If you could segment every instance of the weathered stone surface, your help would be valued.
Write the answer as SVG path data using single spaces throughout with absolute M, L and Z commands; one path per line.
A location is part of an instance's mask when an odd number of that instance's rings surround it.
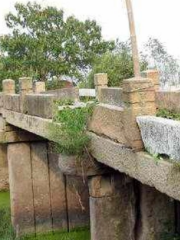
M 89 197 L 87 181 L 85 178 L 79 177 L 66 176 L 66 183 L 67 203 L 68 214 L 69 224 L 69 229 L 71 230 L 75 228 L 89 226 L 90 217 L 89 216 Z
M 90 205 L 91 227 L 91 239 L 94 240 L 134 240 L 135 238 L 134 234 L 135 222 L 135 199 L 134 188 L 132 179 L 129 178 L 123 175 L 118 173 L 111 176 L 107 177 L 107 175 L 103 181 L 103 175 L 101 181 L 101 187 L 100 185 L 102 195 L 98 193 L 98 197 L 90 197 Z
M 7 146 L 5 145 L 0 145 L 0 191 L 8 190 L 9 188 L 9 177 L 8 170 L 7 153 Z
M 102 103 L 113 105 L 117 106 L 122 107 L 124 106 L 123 99 L 122 88 L 114 87 L 108 87 L 104 88 L 101 88 L 101 92 L 99 101 Z
M 139 240 L 149 239 L 152 240 L 157 240 L 162 239 L 163 235 L 164 234 L 169 232 L 173 235 L 175 231 L 175 214 L 174 201 L 164 194 L 163 194 L 159 192 L 155 189 L 145 185 L 141 185 L 140 188 L 140 214 L 141 220 L 138 231 L 137 238 Z
M 136 116 L 147 115 L 155 115 L 156 113 L 155 98 L 155 93 L 154 86 L 151 80 L 146 78 L 142 78 L 138 77 L 140 78 L 134 78 L 126 80 L 123 81 L 123 100 L 125 104 L 124 110 L 123 121 L 125 136 L 130 146 L 138 151 L 143 149 L 143 142 L 142 142 L 140 133 L 136 120 Z
M 54 138 L 52 139 L 51 135 L 50 134 L 50 129 L 52 125 L 52 120 L 40 118 L 41 117 L 32 116 L 24 114 L 6 110 L 7 111 L 4 111 L 3 117 L 5 117 L 8 123 L 25 130 L 35 134 L 37 135 L 51 140 L 54 140 Z M 58 132 L 58 125 L 56 125 L 57 129 Z
M 15 81 L 11 79 L 5 79 L 4 81 L 3 79 L 2 85 L 3 89 L 3 93 L 6 94 L 11 94 L 15 93 Z
M 151 79 L 154 85 L 155 90 L 158 91 L 159 89 L 160 82 L 159 77 L 159 71 L 157 70 L 148 70 L 141 73 L 142 78 L 143 77 Z
M 103 86 L 108 84 L 108 78 L 107 73 L 97 73 L 99 74 L 95 74 L 94 77 L 94 82 L 95 86 Z
M 56 99 L 61 100 L 70 100 L 77 101 L 79 98 L 79 89 L 77 87 L 73 87 L 71 88 L 64 88 L 56 90 L 50 90 L 43 93 L 43 92 L 41 93 L 46 94 L 52 94 L 54 95 Z
M 145 116 L 144 117 L 140 116 L 142 117 L 137 117 L 137 121 L 139 125 L 141 132 L 142 137 L 146 150 L 152 154 L 163 154 L 167 155 L 172 159 L 180 161 L 180 125 L 179 121 L 176 121 L 157 117 Z
M 53 115 L 53 102 L 54 98 L 53 94 L 28 94 L 25 96 L 26 114 L 34 116 L 38 116 L 39 117 L 51 119 Z
M 91 133 L 90 135 L 92 140 L 90 145 L 91 149 L 91 153 L 96 160 L 106 165 L 123 173 L 125 173 L 131 177 L 136 179 L 144 184 L 154 187 L 161 192 L 166 194 L 171 197 L 175 199 L 180 200 L 180 173 L 179 169 L 176 164 L 174 164 L 165 160 L 160 160 L 158 161 L 151 156 L 144 152 L 138 152 L 136 153 L 122 145 L 114 142 L 108 139 L 103 138 Z
M 32 82 L 32 78 L 30 77 L 23 77 L 19 79 L 19 87 L 20 91 L 26 90 L 24 91 L 32 90 L 32 86 L 33 86 Z
M 139 92 L 149 91 L 154 89 L 154 86 L 151 80 L 152 79 L 144 78 L 140 78 L 142 77 L 136 78 L 138 77 L 134 78 L 128 79 L 123 81 L 123 90 L 124 94 L 126 91 L 126 93 Z
M 4 105 L 3 105 L 5 109 L 10 110 L 17 112 L 20 112 L 20 95 L 16 94 L 8 94 L 4 95 Z
M 32 177 L 31 172 L 31 165 L 30 148 L 29 144 L 19 143 L 21 144 L 12 144 L 8 145 L 8 153 L 9 175 L 10 184 L 11 204 L 11 214 L 13 226 L 15 228 L 17 235 L 22 234 L 31 233 L 35 233 L 34 211 L 33 196 Z
M 78 176 L 84 177 L 98 175 L 109 171 L 109 168 L 101 164 L 96 161 L 89 155 L 83 154 L 85 155 L 81 157 L 81 160 L 79 156 L 71 156 L 59 154 L 58 157 L 58 165 L 60 169 L 65 175 Z
M 34 92 L 36 93 L 45 92 L 45 82 L 35 82 L 34 85 Z
M 32 169 L 33 191 L 34 201 L 35 221 L 36 229 L 36 233 L 50 231 L 52 230 L 52 226 L 51 207 L 50 191 L 49 176 L 47 152 L 47 144 L 45 143 L 35 143 L 31 145 Z
M 67 215 L 65 187 L 65 178 L 63 174 L 61 172 L 58 166 L 58 155 L 50 152 L 48 153 L 49 161 L 49 166 L 50 182 L 51 204 L 52 212 L 53 226 L 53 230 L 57 230 L 62 229 L 67 230 L 68 228 Z
M 105 104 L 100 104 L 95 107 L 95 108 L 90 122 L 88 127 L 90 131 L 92 131 L 101 135 L 104 135 L 119 142 L 124 144 L 128 144 L 124 133 L 123 119 L 124 113 L 122 108 L 121 107 L 113 106 Z

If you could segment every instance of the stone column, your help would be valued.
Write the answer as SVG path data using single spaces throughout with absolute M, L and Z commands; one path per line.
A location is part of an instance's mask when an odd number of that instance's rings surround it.
M 139 226 L 137 234 L 137 240 L 146 240 L 144 239 L 156 240 L 165 239 L 165 236 L 173 236 L 175 225 L 175 214 L 174 201 L 164 194 L 161 193 L 154 188 L 152 188 L 148 186 L 140 184 L 140 219 Z
M 33 89 L 32 78 L 28 77 L 24 77 L 19 79 L 19 83 L 20 99 L 20 108 L 21 112 L 26 113 L 25 99 L 25 95 L 29 93 L 32 93 L 33 91 Z
M 123 83 L 123 100 L 125 105 L 124 109 L 123 118 L 124 129 L 126 138 L 128 142 L 129 146 L 136 150 L 140 150 L 143 149 L 143 144 L 139 128 L 137 124 L 136 119 L 137 116 L 146 115 L 156 115 L 155 94 L 154 86 L 151 80 L 146 78 L 131 78 L 133 79 L 124 80 Z
M 94 177 L 89 181 L 90 199 L 90 209 L 91 231 L 91 240 L 134 240 L 135 214 L 135 198 L 133 180 L 123 174 L 117 173 Z
M 151 79 L 154 85 L 155 91 L 158 91 L 160 87 L 160 86 L 159 71 L 157 70 L 149 70 L 142 72 L 142 76 L 146 78 Z
M 3 80 L 2 85 L 3 89 L 3 93 L 6 94 L 14 94 L 15 92 L 15 81 L 11 79 L 5 79 L 7 80 Z
M 34 92 L 37 93 L 45 92 L 45 82 L 35 82 L 34 85 Z
M 47 143 L 45 142 L 34 142 L 30 143 L 22 143 L 8 144 L 8 158 L 9 170 L 10 188 L 11 202 L 12 222 L 17 236 L 32 233 L 40 234 L 38 233 L 50 232 L 54 230 L 68 230 L 67 203 L 64 177 L 59 168 L 58 167 L 58 159 L 52 156 L 54 155 L 48 154 Z
M 96 93 L 96 96 L 97 100 L 100 100 L 101 88 L 107 87 L 108 83 L 108 78 L 107 74 L 103 73 L 98 73 L 100 74 L 95 74 L 94 77 L 94 81 Z
M 9 189 L 9 178 L 8 171 L 7 154 L 7 145 L 4 144 L 0 144 L 0 191 L 4 191 Z

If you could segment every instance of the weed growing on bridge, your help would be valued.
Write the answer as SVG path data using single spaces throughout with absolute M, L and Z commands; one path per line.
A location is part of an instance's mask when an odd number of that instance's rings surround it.
M 169 119 L 178 120 L 179 122 L 180 118 L 180 113 L 179 113 L 165 109 L 159 109 L 156 115 L 158 117 L 166 118 Z
M 57 132 L 57 128 L 55 124 L 51 126 L 50 130 L 50 134 L 52 140 L 53 138 L 56 143 L 55 144 L 55 150 L 59 153 L 61 153 L 67 155 L 74 155 L 81 156 L 83 155 L 85 151 L 87 151 L 90 138 L 86 133 L 88 121 L 92 114 L 93 110 L 94 104 L 87 104 L 87 106 L 86 107 L 71 109 L 68 106 L 62 110 L 56 113 L 55 117 L 54 118 L 54 123 L 59 123 L 60 125 Z

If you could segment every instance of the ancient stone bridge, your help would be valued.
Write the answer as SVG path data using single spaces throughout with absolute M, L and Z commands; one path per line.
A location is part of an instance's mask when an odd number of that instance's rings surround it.
M 140 130 L 136 120 L 137 116 L 156 114 L 156 108 L 161 104 L 170 101 L 166 93 L 159 91 L 159 77 L 157 71 L 148 71 L 143 73 L 143 78 L 124 80 L 122 88 L 109 88 L 106 74 L 95 74 L 95 81 L 96 93 L 99 103 L 95 108 L 87 130 L 91 138 L 90 153 L 94 159 L 92 163 L 88 163 L 88 159 L 85 160 L 85 166 L 81 168 L 73 161 L 73 157 L 67 157 L 62 165 L 62 156 L 51 151 L 50 142 L 55 141 L 49 133 L 50 125 L 55 124 L 52 120 L 53 114 L 53 104 L 54 100 L 71 99 L 75 101 L 79 101 L 79 92 L 76 88 L 45 92 L 44 82 L 36 82 L 33 86 L 31 78 L 20 78 L 19 83 L 19 94 L 15 94 L 15 84 L 13 80 L 3 80 L 3 91 L 0 97 L 1 120 L 0 127 L 0 137 L 1 141 L 0 150 L 0 185 L 1 189 L 9 187 L 7 178 L 9 174 L 9 182 L 11 201 L 12 222 L 17 234 L 46 232 L 63 229 L 68 231 L 78 227 L 91 226 L 91 240 L 158 240 L 163 232 L 167 232 L 167 223 L 170 232 L 179 231 L 180 226 L 179 215 L 180 187 L 180 172 L 173 162 L 162 159 L 158 162 L 153 156 L 145 152 Z M 8 171 L 6 163 L 6 157 L 8 161 Z M 57 132 L 59 127 L 57 123 Z

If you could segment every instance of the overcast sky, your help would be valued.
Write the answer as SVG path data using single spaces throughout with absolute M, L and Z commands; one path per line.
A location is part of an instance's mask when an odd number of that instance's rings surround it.
M 158 38 L 160 41 L 164 43 L 170 53 L 180 58 L 180 21 L 180 0 L 132 0 L 134 11 L 139 48 L 142 48 L 144 43 L 150 37 Z M 44 5 L 53 5 L 64 10 L 67 15 L 73 15 L 82 20 L 89 18 L 94 19 L 101 25 L 103 36 L 107 39 L 114 39 L 118 38 L 121 40 L 125 40 L 129 38 L 129 32 L 126 9 L 125 0 L 37 0 Z M 9 32 L 5 24 L 4 17 L 8 12 L 13 10 L 13 7 L 16 0 L 5 0 L 1 1 L 0 12 L 0 35 Z M 18 2 L 26 3 L 26 0 L 19 0 Z

